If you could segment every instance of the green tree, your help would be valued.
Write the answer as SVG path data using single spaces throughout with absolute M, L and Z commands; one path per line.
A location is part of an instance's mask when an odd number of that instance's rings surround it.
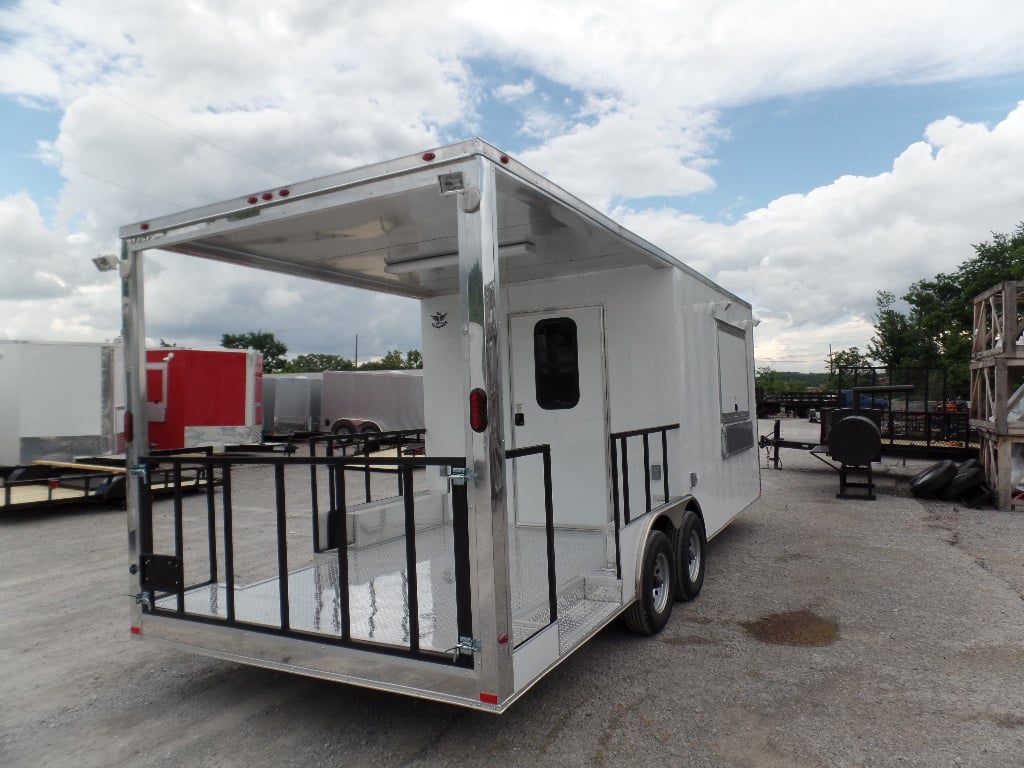
M 359 370 L 395 370 L 409 368 L 406 364 L 406 357 L 398 350 L 391 350 L 378 360 L 370 361 L 359 366 Z
M 932 340 L 923 336 L 912 324 L 907 315 L 895 309 L 896 297 L 891 291 L 877 291 L 876 303 L 878 310 L 874 318 L 875 334 L 872 338 L 867 350 L 867 355 L 881 365 L 887 367 L 932 367 L 938 365 L 938 351 Z
M 409 350 L 406 355 L 406 367 L 412 369 L 423 369 L 423 361 L 421 353 L 417 350 Z
M 840 380 L 840 370 L 844 371 L 843 379 L 849 378 L 844 372 L 854 369 L 872 367 L 869 356 L 861 352 L 858 347 L 853 346 L 847 349 L 834 352 L 826 363 L 829 369 L 826 385 L 827 390 L 834 391 L 839 390 Z
M 930 280 L 921 280 L 911 285 L 904 297 L 910 308 L 907 319 L 913 332 L 932 349 L 932 357 L 921 361 L 925 365 L 941 364 L 948 370 L 947 386 L 950 391 L 967 391 L 969 387 L 969 370 L 972 341 L 974 297 L 1002 281 L 1024 279 L 1024 221 L 1010 234 L 993 233 L 992 240 L 973 245 L 975 256 L 965 261 L 951 274 L 940 273 Z
M 348 371 L 355 370 L 355 365 L 352 360 L 333 354 L 310 353 L 297 356 L 287 364 L 287 371 L 291 373 L 334 371 Z
M 221 347 L 232 349 L 253 349 L 263 354 L 263 368 L 266 373 L 274 373 L 286 371 L 289 365 L 285 357 L 287 346 L 275 337 L 273 333 L 257 331 L 238 334 L 222 334 Z

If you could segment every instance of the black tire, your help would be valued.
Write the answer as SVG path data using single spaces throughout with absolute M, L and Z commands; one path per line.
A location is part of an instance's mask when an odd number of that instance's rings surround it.
M 691 601 L 699 595 L 704 581 L 706 566 L 706 531 L 700 518 L 693 510 L 687 510 L 684 514 L 682 525 L 672 533 L 671 544 L 674 555 L 675 585 L 675 599 L 681 601 Z
M 332 434 L 339 436 L 345 436 L 353 434 L 353 430 L 349 426 L 342 424 L 338 423 L 333 426 L 332 430 Z
M 980 466 L 972 465 L 960 469 L 939 494 L 940 498 L 948 500 L 957 499 L 964 496 L 969 492 L 983 483 L 985 479 L 983 470 Z
M 647 635 L 656 634 L 664 627 L 670 617 L 673 605 L 674 580 L 672 571 L 674 557 L 669 539 L 660 531 L 654 530 L 649 533 L 642 556 L 640 590 L 636 600 L 626 611 L 625 620 L 627 627 L 634 632 Z
M 920 498 L 932 498 L 944 488 L 957 473 L 957 466 L 952 460 L 945 460 L 936 464 L 917 475 L 911 482 L 911 493 Z

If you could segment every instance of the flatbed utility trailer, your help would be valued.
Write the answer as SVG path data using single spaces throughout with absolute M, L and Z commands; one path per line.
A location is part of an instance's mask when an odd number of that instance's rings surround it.
M 419 299 L 423 335 L 425 456 L 372 459 L 345 455 L 212 457 L 206 461 L 220 480 L 201 505 L 152 501 L 145 421 L 129 418 L 128 570 L 132 631 L 137 637 L 225 659 L 501 713 L 584 642 L 621 615 L 632 629 L 654 634 L 668 621 L 674 600 L 693 599 L 703 586 L 707 541 L 759 497 L 750 305 L 495 148 L 477 139 L 124 227 L 120 230 L 129 411 L 141 412 L 146 401 L 143 299 L 145 252 L 157 249 Z M 404 491 L 365 500 L 347 476 L 369 463 L 394 465 Z M 293 524 L 298 513 L 309 517 L 308 527 Z

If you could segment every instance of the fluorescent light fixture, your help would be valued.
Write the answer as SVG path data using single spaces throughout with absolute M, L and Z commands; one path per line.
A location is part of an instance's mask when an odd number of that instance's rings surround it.
M 385 272 L 396 275 L 407 274 L 430 269 L 439 269 L 449 267 L 458 267 L 458 253 L 452 253 L 442 254 L 387 263 L 384 268 Z
M 458 267 L 458 253 L 456 252 L 407 259 L 390 262 L 386 262 L 384 269 L 387 273 L 397 275 L 408 274 L 425 270 Z M 526 241 L 499 246 L 499 256 L 503 258 L 521 256 L 535 253 L 535 247 L 533 243 Z

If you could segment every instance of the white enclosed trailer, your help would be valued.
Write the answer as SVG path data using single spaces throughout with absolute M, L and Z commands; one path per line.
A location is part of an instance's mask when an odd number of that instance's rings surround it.
M 399 496 L 348 504 L 345 475 L 371 460 L 333 455 L 258 459 L 273 471 L 275 531 L 258 557 L 239 543 L 245 516 L 232 516 L 232 500 L 242 492 L 235 465 L 257 459 L 208 459 L 223 485 L 195 515 L 177 496 L 172 511 L 153 506 L 145 471 L 161 459 L 147 456 L 139 420 L 130 444 L 129 536 L 133 632 L 140 637 L 244 663 L 501 712 L 589 638 L 622 614 L 631 628 L 653 634 L 667 622 L 674 601 L 695 598 L 703 582 L 707 542 L 759 496 L 760 485 L 755 440 L 751 307 L 743 301 L 483 141 L 470 141 L 125 227 L 121 231 L 129 407 L 138 412 L 147 398 L 142 370 L 144 253 L 159 249 L 419 299 L 422 317 L 426 458 L 390 460 L 405 482 Z M 312 517 L 312 552 L 305 552 L 286 516 L 302 504 Z M 195 542 L 207 518 L 208 546 Z
M 124 405 L 123 393 L 119 388 L 124 381 L 116 373 L 119 352 L 117 344 L 105 343 L 0 340 L 0 467 L 13 467 L 43 460 L 71 462 L 76 456 L 97 456 L 117 452 Z

